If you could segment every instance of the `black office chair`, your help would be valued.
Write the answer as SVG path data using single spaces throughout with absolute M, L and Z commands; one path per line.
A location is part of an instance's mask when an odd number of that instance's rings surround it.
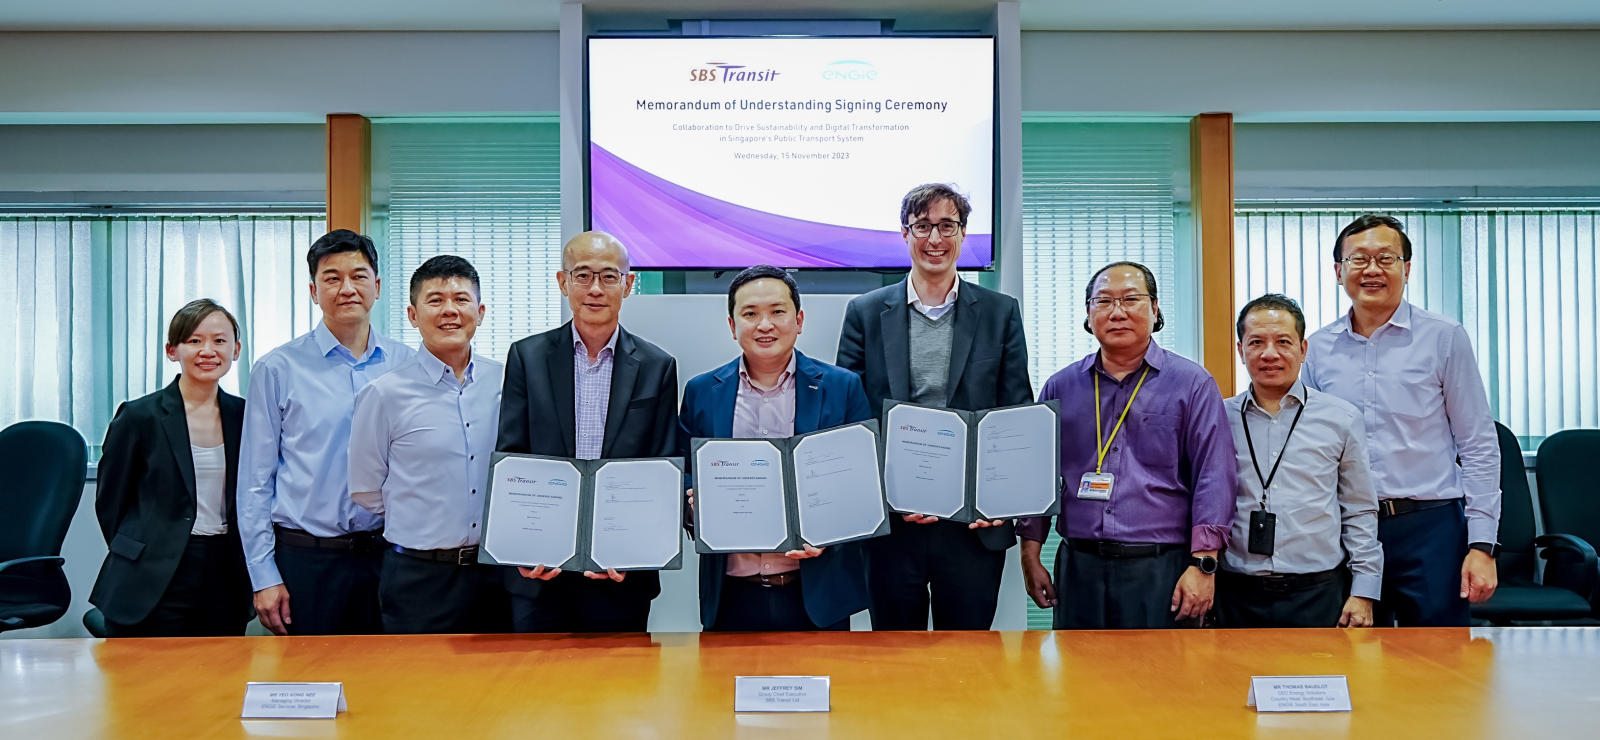
M 1546 531 L 1568 533 L 1585 542 L 1592 548 L 1600 547 L 1600 480 L 1596 467 L 1600 460 L 1600 429 L 1562 430 L 1547 438 L 1539 448 L 1536 474 L 1539 486 L 1541 512 Z M 1586 564 L 1572 562 L 1565 565 L 1568 570 L 1584 569 L 1583 575 L 1593 583 L 1599 579 L 1592 554 Z M 1590 588 L 1591 616 L 1600 617 L 1600 588 Z M 1546 572 L 1546 582 L 1550 580 L 1549 568 L 1556 565 L 1553 560 Z
M 1488 601 L 1472 606 L 1472 617 L 1498 625 L 1525 622 L 1582 619 L 1590 615 L 1589 595 L 1595 584 L 1593 578 L 1584 579 L 1584 572 L 1593 573 L 1596 567 L 1596 552 L 1589 544 L 1571 535 L 1551 534 L 1537 538 L 1532 500 L 1519 444 L 1514 434 L 1503 425 L 1496 423 L 1502 460 L 1500 480 L 1502 508 L 1498 534 L 1502 549 L 1497 561 L 1499 587 Z M 1536 578 L 1536 555 L 1539 547 L 1548 564 L 1542 585 Z M 1540 468 L 1545 464 L 1541 450 Z M 1541 493 L 1545 491 L 1541 477 Z
M 60 552 L 72 518 L 83 495 L 88 450 L 83 439 L 72 427 L 55 422 L 27 421 L 0 430 L 0 544 L 0 632 L 48 625 L 61 617 L 70 606 L 71 595 Z

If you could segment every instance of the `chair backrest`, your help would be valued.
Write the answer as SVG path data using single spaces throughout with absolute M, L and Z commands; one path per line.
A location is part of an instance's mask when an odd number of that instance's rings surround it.
M 1546 532 L 1575 535 L 1593 546 L 1600 547 L 1600 480 L 1596 467 L 1600 460 L 1600 429 L 1562 430 L 1547 438 L 1538 449 L 1537 477 L 1540 493 L 1540 508 Z
M 1534 541 L 1537 535 L 1533 505 L 1520 445 L 1515 435 L 1505 426 L 1496 422 L 1501 457 L 1500 486 L 1502 493 L 1502 508 L 1498 535 L 1502 550 L 1497 562 L 1497 571 L 1501 581 L 1517 580 L 1533 582 L 1536 565 Z
M 87 449 L 84 440 L 72 427 L 56 422 L 26 420 L 0 430 L 0 562 L 22 557 L 59 555 L 71 520 L 82 498 L 86 473 Z

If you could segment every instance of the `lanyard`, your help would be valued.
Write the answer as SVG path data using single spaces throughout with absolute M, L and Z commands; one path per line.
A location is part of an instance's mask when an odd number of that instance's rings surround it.
M 1261 509 L 1266 510 L 1267 493 L 1281 463 L 1291 438 L 1305 409 L 1305 404 L 1303 401 L 1295 416 L 1278 457 L 1268 475 L 1263 479 L 1260 470 L 1249 429 L 1248 419 L 1246 418 L 1244 405 L 1241 404 L 1240 413 L 1249 452 L 1258 478 L 1261 482 L 1263 491 Z
M 1149 366 L 1144 369 L 1138 382 L 1114 428 L 1109 439 L 1102 440 L 1103 432 L 1103 425 L 1101 413 L 1099 373 L 1095 373 L 1095 398 L 1096 426 L 1098 449 L 1096 475 L 1100 475 L 1103 464 L 1112 444 L 1129 412 L 1131 406 L 1148 374 Z

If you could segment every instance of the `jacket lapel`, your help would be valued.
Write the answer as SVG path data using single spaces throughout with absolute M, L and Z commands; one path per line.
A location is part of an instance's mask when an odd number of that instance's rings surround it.
M 574 358 L 575 349 L 572 337 L 572 325 L 569 321 L 552 339 L 552 344 L 546 352 L 548 376 L 552 385 L 551 391 L 555 404 L 556 421 L 564 440 L 566 456 L 575 456 L 575 423 Z M 530 418 L 530 424 L 539 424 L 538 420 Z
M 807 357 L 796 350 L 797 361 L 795 382 L 796 394 L 796 405 L 793 434 L 803 434 L 817 431 L 821 425 L 820 415 L 824 397 L 821 379 L 823 372 L 818 362 Z
M 910 397 L 910 365 L 906 292 L 906 281 L 902 280 L 897 289 L 891 291 L 884 303 L 885 308 L 880 315 L 882 346 L 890 391 L 890 398 L 907 401 Z
M 243 400 L 219 390 L 218 401 L 224 436 L 226 464 L 225 495 L 224 495 L 226 515 L 231 530 L 236 530 L 235 506 L 236 500 L 235 492 L 238 469 L 238 464 L 244 409 Z
M 737 379 L 739 360 L 735 360 L 714 372 L 716 383 L 711 390 L 712 436 L 716 438 L 729 438 L 733 436 L 732 429 L 738 383 Z
M 632 355 L 635 348 L 631 335 L 619 327 L 617 342 L 613 356 L 612 374 L 602 448 L 601 457 L 606 458 L 621 430 L 623 421 L 631 402 L 640 364 Z
M 966 290 L 962 290 L 958 295 L 956 313 L 951 318 L 954 323 L 952 327 L 953 334 L 949 370 L 946 383 L 946 405 L 950 404 L 954 398 L 969 357 L 977 326 L 981 324 L 980 318 L 977 314 L 977 294 L 970 287 Z
M 190 503 L 196 502 L 196 487 L 192 453 L 188 431 L 186 413 L 177 380 L 175 380 L 164 389 L 161 399 L 164 413 L 160 423 L 167 445 L 173 454 L 188 493 Z

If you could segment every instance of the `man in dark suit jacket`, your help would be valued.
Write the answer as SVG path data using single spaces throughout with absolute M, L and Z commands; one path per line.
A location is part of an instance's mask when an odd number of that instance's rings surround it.
M 729 287 L 730 326 L 744 353 L 737 360 L 690 380 L 685 389 L 678 445 L 692 474 L 691 439 L 696 438 L 782 438 L 873 418 L 858 377 L 841 369 L 805 356 L 793 348 L 803 322 L 796 283 L 785 271 L 763 265 L 744 270 Z M 777 554 L 700 555 L 700 598 L 702 627 L 718 631 L 767 631 L 848 630 L 851 615 L 869 606 L 859 541 Z
M 837 353 L 838 365 L 859 375 L 875 414 L 881 415 L 885 399 L 963 410 L 979 410 L 1032 402 L 1021 311 L 1014 298 L 960 280 L 956 272 L 970 206 L 965 198 L 947 185 L 922 185 L 905 195 L 901 211 L 902 233 L 909 247 L 913 266 L 906 280 L 862 295 L 848 303 Z M 999 520 L 967 525 L 916 515 L 891 518 L 891 536 L 867 541 L 868 579 L 872 594 L 872 617 L 874 630 L 923 630 L 929 622 L 930 602 L 934 629 L 988 630 L 993 624 L 1006 550 L 1016 543 L 1014 522 Z
M 567 243 L 557 281 L 572 310 L 573 322 L 514 343 L 506 362 L 497 447 L 499 451 L 587 459 L 673 456 L 677 454 L 677 361 L 664 350 L 624 330 L 619 323 L 620 308 L 635 279 L 625 247 L 609 234 L 587 231 Z M 511 592 L 513 628 L 519 632 L 645 632 L 651 603 L 661 590 L 657 571 L 580 573 L 541 568 L 529 569 L 505 568 L 506 589 Z

